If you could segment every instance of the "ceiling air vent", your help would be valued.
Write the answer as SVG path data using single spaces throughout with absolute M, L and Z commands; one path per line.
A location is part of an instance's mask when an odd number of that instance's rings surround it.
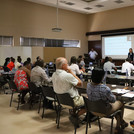
M 69 2 L 62 0 L 59 2 L 70 6 L 75 5 L 75 3 Z
M 71 2 L 68 2 L 64 3 L 71 6 L 76 4 Z
M 86 7 L 83 9 L 90 10 L 93 8 L 87 7 Z
M 104 5 L 97 5 L 95 6 L 99 8 L 104 7 Z
M 117 1 L 113 1 L 119 4 L 124 3 L 124 1 L 120 0 L 115 0 Z
M 88 2 L 92 2 L 97 0 L 83 0 L 81 1 Z

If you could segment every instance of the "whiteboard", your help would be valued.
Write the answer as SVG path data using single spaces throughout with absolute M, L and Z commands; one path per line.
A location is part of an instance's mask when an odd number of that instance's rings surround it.
M 17 62 L 17 56 L 21 56 L 22 60 L 22 62 L 27 61 L 25 60 L 29 57 L 32 58 L 32 48 L 31 47 L 27 47 L 15 46 L 0 46 L 0 65 L 2 65 L 3 67 L 6 58 L 8 57 L 12 57 L 15 58 L 15 62 Z

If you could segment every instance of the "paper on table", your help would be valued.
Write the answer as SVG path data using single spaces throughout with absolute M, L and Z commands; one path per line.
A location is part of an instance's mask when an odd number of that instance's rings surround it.
M 128 90 L 116 88 L 117 89 L 115 89 L 110 92 L 120 94 L 124 94 L 128 92 L 130 92 L 130 90 Z
M 134 92 L 132 91 L 128 93 L 127 93 L 121 96 L 126 97 L 133 98 L 134 96 Z

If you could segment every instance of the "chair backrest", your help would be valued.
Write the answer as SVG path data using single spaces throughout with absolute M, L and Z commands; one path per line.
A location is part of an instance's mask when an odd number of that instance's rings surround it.
M 83 96 L 85 104 L 85 106 L 88 112 L 94 112 L 98 113 L 105 114 L 107 113 L 107 109 L 105 104 L 104 101 L 101 100 L 97 101 L 91 101 L 87 98 Z
M 30 82 L 27 84 L 29 85 L 29 89 L 32 91 L 37 89 L 37 86 L 34 84 L 36 83 Z
M 74 103 L 73 98 L 72 99 L 68 93 L 61 94 L 57 94 L 56 92 L 57 100 L 60 104 L 66 106 L 64 105 L 71 107 L 69 106 L 74 107 Z
M 42 89 L 42 94 L 47 97 L 55 98 L 55 93 L 53 89 L 53 87 L 47 86 L 43 86 Z
M 10 89 L 17 91 L 18 91 L 18 89 L 14 81 L 12 80 L 11 80 L 8 82 Z

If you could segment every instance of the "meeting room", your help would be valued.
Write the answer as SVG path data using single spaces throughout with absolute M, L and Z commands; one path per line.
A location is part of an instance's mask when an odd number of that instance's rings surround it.
M 0 134 L 54 134 L 129 134 L 134 134 L 134 116 L 133 112 L 134 108 L 134 22 L 133 14 L 134 10 L 134 0 L 0 0 L 0 82 Z

